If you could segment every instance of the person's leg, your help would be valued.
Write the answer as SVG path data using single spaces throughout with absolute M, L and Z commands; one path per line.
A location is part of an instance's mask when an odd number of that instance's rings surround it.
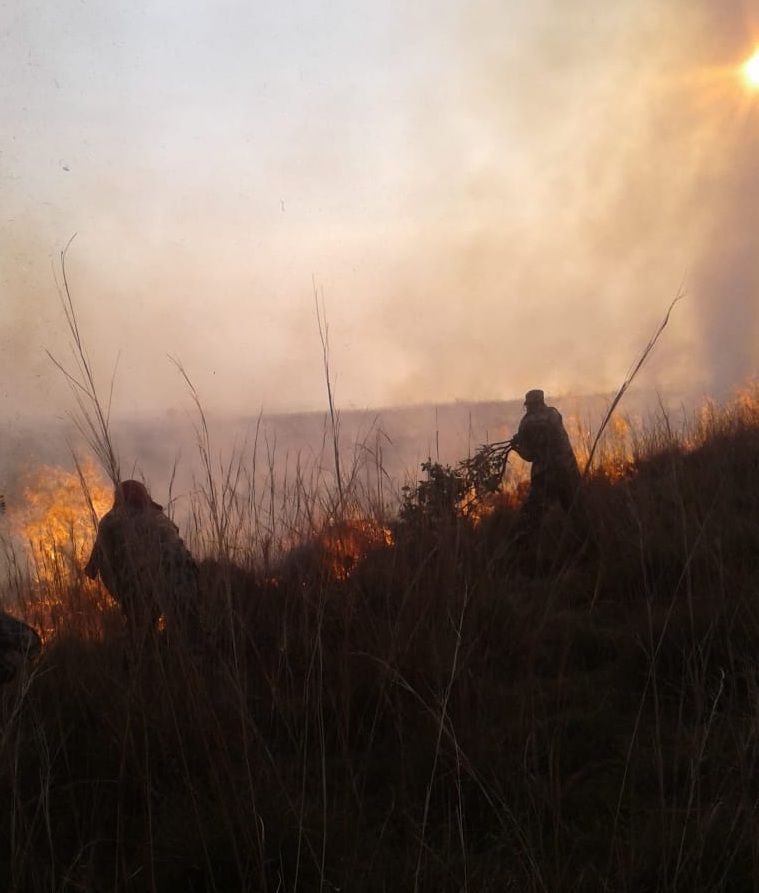
M 567 515 L 567 521 L 573 536 L 577 538 L 580 548 L 584 551 L 595 544 L 595 530 L 592 523 L 586 494 L 580 478 L 568 477 L 557 486 L 556 497 Z
M 533 475 L 528 493 L 519 511 L 517 522 L 516 535 L 518 539 L 534 539 L 538 532 L 541 521 L 548 507 L 549 499 L 549 483 L 543 475 Z

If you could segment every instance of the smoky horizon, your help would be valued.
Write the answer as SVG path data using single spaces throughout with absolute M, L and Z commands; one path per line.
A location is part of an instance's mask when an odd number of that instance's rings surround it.
M 719 4 L 583 0 L 569 8 L 554 0 L 501 6 L 489 2 L 359 5 L 342 2 L 317 10 L 299 0 L 276 9 L 228 0 L 215 7 L 166 1 L 146 7 L 96 10 L 67 2 L 52 9 L 12 2 L 0 42 L 1 182 L 0 417 L 66 414 L 73 396 L 50 355 L 70 369 L 76 364 L 61 302 L 61 254 L 82 337 L 101 394 L 117 416 L 184 413 L 190 403 L 180 363 L 207 411 L 224 416 L 324 410 L 326 403 L 324 346 L 335 404 L 344 410 L 517 398 L 533 386 L 559 397 L 615 392 L 676 296 L 683 295 L 639 380 L 648 389 L 721 398 L 756 377 L 759 354 L 759 273 L 753 244 L 759 227 L 759 90 L 745 72 L 759 44 L 757 14 L 740 0 Z

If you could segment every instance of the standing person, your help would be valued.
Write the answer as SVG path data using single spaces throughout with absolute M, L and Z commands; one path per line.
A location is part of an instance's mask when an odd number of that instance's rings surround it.
M 163 512 L 163 507 L 152 500 L 144 484 L 134 479 L 119 482 L 114 490 L 114 505 L 99 522 L 95 544 L 85 569 L 87 576 L 93 579 L 99 575 L 106 589 L 120 606 L 127 621 L 133 644 L 141 644 L 145 638 L 157 632 L 159 620 L 162 616 L 169 635 L 195 631 L 184 629 L 195 618 L 198 600 L 198 566 L 181 538 L 177 527 Z
M 532 464 L 529 491 L 521 509 L 520 516 L 523 533 L 534 532 L 552 503 L 558 502 L 567 513 L 576 506 L 581 479 L 580 470 L 560 413 L 555 407 L 546 405 L 543 390 L 535 389 L 525 393 L 525 414 L 512 441 L 512 446 L 519 456 Z

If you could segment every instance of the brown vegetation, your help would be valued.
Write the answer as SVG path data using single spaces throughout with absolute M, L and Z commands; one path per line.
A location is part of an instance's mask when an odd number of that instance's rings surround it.
M 509 541 L 516 502 L 509 491 L 476 516 L 396 519 L 391 543 L 376 505 L 370 526 L 313 526 L 328 512 L 304 512 L 309 521 L 290 556 L 262 561 L 261 530 L 229 523 L 233 502 L 209 483 L 207 514 L 195 523 L 234 538 L 214 540 L 202 565 L 204 647 L 190 649 L 162 640 L 138 662 L 124 660 L 119 611 L 75 574 L 41 582 L 18 575 L 6 596 L 31 620 L 54 590 L 56 610 L 47 612 L 44 653 L 0 695 L 0 889 L 14 893 L 48 890 L 127 891 L 334 890 L 485 891 L 754 890 L 759 872 L 759 393 L 754 388 L 725 407 L 708 407 L 691 427 L 674 433 L 666 416 L 633 434 L 626 452 L 601 443 L 587 488 L 597 538 L 592 549 L 581 549 L 561 512 L 549 516 L 528 559 Z M 341 503 L 359 506 L 349 485 L 361 476 L 345 474 Z

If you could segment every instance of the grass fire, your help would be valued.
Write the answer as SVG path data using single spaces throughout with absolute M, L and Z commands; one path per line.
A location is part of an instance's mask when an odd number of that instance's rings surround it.
M 196 503 L 186 527 L 226 532 L 228 542 L 207 534 L 199 561 L 198 637 L 189 644 L 162 632 L 139 652 L 126 649 L 120 616 L 103 590 L 82 575 L 97 522 L 112 505 L 113 493 L 91 463 L 71 472 L 46 466 L 25 480 L 23 504 L 8 508 L 34 573 L 8 581 L 5 604 L 44 635 L 44 648 L 0 694 L 0 791 L 7 806 L 0 818 L 0 890 L 66 889 L 152 891 L 288 890 L 547 891 L 753 889 L 759 870 L 759 712 L 759 390 L 752 384 L 730 401 L 707 404 L 678 430 L 664 413 L 639 426 L 624 420 L 609 426 L 582 481 L 595 543 L 582 550 L 566 512 L 549 510 L 529 550 L 515 538 L 526 479 L 515 458 L 496 487 L 487 449 L 451 466 L 431 464 L 390 503 L 378 504 L 350 487 L 363 476 L 345 475 L 340 494 L 298 493 L 302 531 L 289 529 L 278 555 L 261 551 L 261 532 L 221 516 L 249 496 Z M 566 419 L 580 461 L 592 451 L 581 423 Z M 218 494 L 209 480 L 197 493 Z

